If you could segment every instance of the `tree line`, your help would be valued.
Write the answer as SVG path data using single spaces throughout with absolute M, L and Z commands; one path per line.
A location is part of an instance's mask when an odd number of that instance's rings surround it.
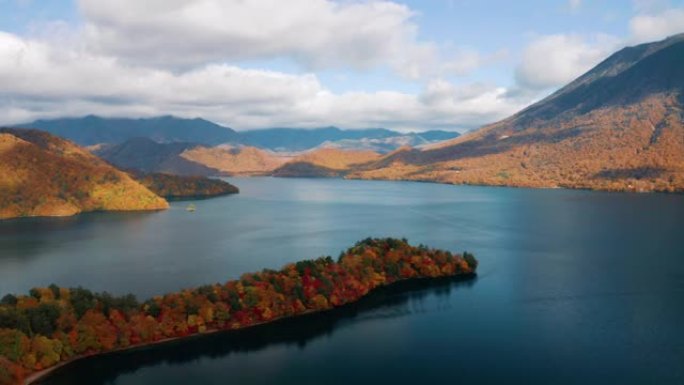
M 26 375 L 74 358 L 217 330 L 237 329 L 309 312 L 325 310 L 356 301 L 375 288 L 406 279 L 438 277 L 473 274 L 478 266 L 474 256 L 466 252 L 460 255 L 424 246 L 412 246 L 404 239 L 375 239 L 367 238 L 342 253 L 336 261 L 329 256 L 287 264 L 280 271 L 265 269 L 260 272 L 243 274 L 239 279 L 174 292 L 139 302 L 134 295 L 115 296 L 108 293 L 94 293 L 84 288 L 63 288 L 55 285 L 31 289 L 28 295 L 5 295 L 0 302 L 0 385 L 22 383 Z

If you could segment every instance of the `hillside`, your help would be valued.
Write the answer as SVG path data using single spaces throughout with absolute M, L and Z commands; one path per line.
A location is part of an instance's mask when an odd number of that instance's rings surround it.
M 65 216 L 87 211 L 155 210 L 168 208 L 168 203 L 134 180 L 128 175 L 116 169 L 79 147 L 70 142 L 40 131 L 21 129 L 0 129 L 0 219 L 25 216 Z
M 350 169 L 359 164 L 375 161 L 382 156 L 374 151 L 361 151 L 345 150 L 334 148 L 321 148 L 299 154 L 289 162 L 281 166 L 273 171 L 272 175 L 279 177 L 336 177 L 343 176 Z
M 182 200 L 201 199 L 239 193 L 239 189 L 226 181 L 199 176 L 183 176 L 160 173 L 150 173 L 148 174 L 135 172 L 131 175 L 140 183 L 156 194 L 167 199 L 176 200 Z
M 348 169 L 351 165 L 368 162 L 378 159 L 382 156 L 374 151 L 361 151 L 332 148 L 323 148 L 297 153 L 279 153 L 247 146 L 239 146 L 223 145 L 210 147 L 187 143 L 158 143 L 146 138 L 135 138 L 118 145 L 92 146 L 93 153 L 120 169 L 133 170 L 145 173 L 154 173 L 195 176 L 240 175 L 268 175 L 287 164 L 285 168 L 279 172 L 278 176 L 310 176 L 311 171 L 299 175 L 298 167 L 292 167 L 292 162 L 324 168 L 315 172 L 316 176 L 339 176 L 341 171 Z M 336 172 L 326 173 L 323 169 L 329 169 Z M 306 165 L 307 171 L 313 168 Z
M 23 127 L 39 129 L 72 141 L 78 144 L 87 146 L 103 143 L 116 144 L 121 143 L 133 138 L 145 137 L 161 143 L 178 142 L 190 142 L 210 145 L 214 145 L 234 141 L 238 134 L 230 128 L 221 126 L 203 119 L 185 119 L 168 116 L 140 119 L 116 118 L 106 118 L 95 116 L 87 116 L 80 118 L 69 118 L 49 120 L 40 120 L 21 126 Z
M 400 179 L 457 183 L 541 187 L 559 187 L 641 191 L 684 191 L 684 35 L 678 35 L 663 41 L 626 48 L 616 53 L 576 80 L 539 102 L 506 119 L 459 138 L 423 150 L 399 151 L 355 169 L 347 177 L 370 179 Z
M 245 147 L 222 145 L 224 146 L 210 147 L 199 146 L 185 151 L 180 155 L 185 159 L 219 171 L 220 173 L 230 175 L 264 175 L 269 173 L 283 164 L 290 160 L 293 156 L 278 154 L 273 152 L 252 147 Z
M 163 173 L 181 175 L 219 175 L 220 171 L 192 161 L 180 156 L 184 151 L 196 147 L 198 144 L 184 143 L 159 143 L 147 138 L 134 138 L 117 145 L 101 146 L 92 152 L 98 156 L 119 168 L 137 170 L 149 173 Z
M 301 162 L 305 162 L 332 169 L 341 170 L 347 169 L 353 165 L 370 162 L 379 159 L 381 155 L 372 151 L 363 151 L 345 150 L 333 148 L 322 148 L 302 153 L 295 157 L 293 161 Z

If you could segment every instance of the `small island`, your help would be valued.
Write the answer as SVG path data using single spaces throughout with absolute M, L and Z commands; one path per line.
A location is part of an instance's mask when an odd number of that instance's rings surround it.
M 375 289 L 401 281 L 459 276 L 473 277 L 477 268 L 477 261 L 472 254 L 465 252 L 461 255 L 424 246 L 412 246 L 404 239 L 377 239 L 367 238 L 342 253 L 335 262 L 330 256 L 288 264 L 279 271 L 266 269 L 260 272 L 243 274 L 240 279 L 157 296 L 140 303 L 134 295 L 114 296 L 108 293 L 95 293 L 83 288 L 62 288 L 55 285 L 30 290 L 29 295 L 16 296 L 7 294 L 0 302 L 0 385 L 31 383 L 56 368 L 78 359 L 98 354 L 160 343 L 197 334 L 239 329 L 275 321 L 279 319 L 328 310 L 357 301 Z

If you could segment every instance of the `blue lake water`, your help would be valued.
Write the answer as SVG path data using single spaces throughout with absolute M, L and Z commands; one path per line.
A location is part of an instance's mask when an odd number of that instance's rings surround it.
M 142 298 L 173 290 L 236 278 L 245 272 L 279 267 L 290 261 L 338 253 L 358 240 L 371 236 L 407 237 L 412 243 L 474 253 L 481 263 L 476 281 L 450 282 L 384 292 L 359 304 L 327 315 L 289 321 L 241 333 L 229 333 L 81 361 L 55 373 L 44 384 L 343 384 L 388 383 L 683 384 L 684 376 L 684 195 L 630 194 L 561 190 L 540 190 L 326 179 L 231 178 L 242 189 L 239 195 L 194 202 L 198 210 L 186 212 L 187 202 L 174 202 L 170 210 L 155 213 L 89 214 L 69 218 L 27 219 L 0 222 L 0 296 L 10 292 L 25 292 L 34 285 L 84 286 L 97 291 L 132 292 Z

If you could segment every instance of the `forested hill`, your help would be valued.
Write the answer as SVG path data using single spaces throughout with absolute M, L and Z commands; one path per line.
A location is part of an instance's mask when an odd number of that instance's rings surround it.
M 149 173 L 131 172 L 131 175 L 140 183 L 158 195 L 167 199 L 174 200 L 183 200 L 202 199 L 226 195 L 239 193 L 239 189 L 235 186 L 223 180 L 209 178 L 202 176 L 183 176 L 160 173 Z
M 67 289 L 54 286 L 32 289 L 27 296 L 6 295 L 0 303 L 0 385 L 21 384 L 26 374 L 45 369 L 74 358 L 147 344 L 209 331 L 238 329 L 283 318 L 330 309 L 354 302 L 376 289 L 402 280 L 473 275 L 478 263 L 471 254 L 456 255 L 446 251 L 408 245 L 406 240 L 368 238 L 342 253 L 337 261 L 327 257 L 288 264 L 279 271 L 267 270 L 242 275 L 240 279 L 220 284 L 212 284 L 155 297 L 140 304 L 133 295 L 115 297 L 106 293 L 94 293 L 82 288 Z
M 154 210 L 168 208 L 167 202 L 134 180 L 127 174 L 115 168 L 74 144 L 70 142 L 41 131 L 21 129 L 0 129 L 0 219 L 25 216 L 65 216 L 87 211 L 109 211 Z

